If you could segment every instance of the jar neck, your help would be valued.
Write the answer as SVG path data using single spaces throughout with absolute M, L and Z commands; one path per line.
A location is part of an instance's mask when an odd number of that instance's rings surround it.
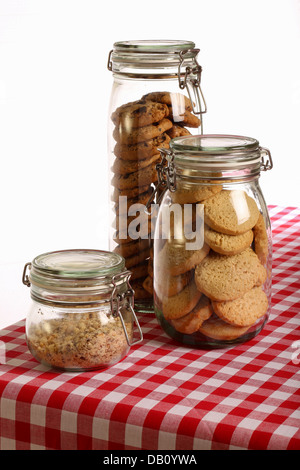
M 122 295 L 131 289 L 129 279 L 131 274 L 128 270 L 110 277 L 99 277 L 95 279 L 75 279 L 47 278 L 35 277 L 33 272 L 29 276 L 28 280 L 30 288 L 31 298 L 36 301 L 53 306 L 68 307 L 74 306 L 87 307 L 98 306 L 112 302 L 113 298 L 118 295 Z

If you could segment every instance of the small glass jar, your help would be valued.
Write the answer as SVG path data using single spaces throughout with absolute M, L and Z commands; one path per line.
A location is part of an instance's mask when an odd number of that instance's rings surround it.
M 242 136 L 218 135 L 202 135 L 175 138 L 171 141 L 169 150 L 162 149 L 163 160 L 159 167 L 161 184 L 165 191 L 157 219 L 154 241 L 154 303 L 156 316 L 164 331 L 172 338 L 184 344 L 202 348 L 220 348 L 243 342 L 257 335 L 266 323 L 270 311 L 271 295 L 272 242 L 270 221 L 267 208 L 259 183 L 260 171 L 272 169 L 272 159 L 269 151 L 261 147 L 256 139 Z
M 120 255 L 105 251 L 95 250 L 64 250 L 41 254 L 25 265 L 23 273 L 23 283 L 30 287 L 32 301 L 26 320 L 26 339 L 29 350 L 38 361 L 47 366 L 70 371 L 83 371 L 109 367 L 124 358 L 132 345 L 142 341 L 143 335 L 134 311 L 134 294 L 129 283 L 130 272 L 125 269 L 125 261 Z M 134 339 L 134 323 L 138 327 L 139 337 Z
M 156 165 L 160 159 L 159 148 L 168 148 L 171 137 L 203 133 L 202 114 L 206 112 L 206 106 L 200 86 L 202 68 L 197 61 L 198 50 L 192 41 L 158 40 L 116 42 L 109 54 L 108 69 L 114 74 L 108 116 L 108 139 L 110 202 L 110 250 L 121 254 L 125 259 L 127 269 L 132 271 L 132 285 L 135 291 L 135 304 L 138 311 L 153 311 L 153 290 L 152 279 L 148 271 L 152 269 L 152 259 L 151 252 L 155 217 L 150 218 L 144 210 L 144 206 L 157 185 Z

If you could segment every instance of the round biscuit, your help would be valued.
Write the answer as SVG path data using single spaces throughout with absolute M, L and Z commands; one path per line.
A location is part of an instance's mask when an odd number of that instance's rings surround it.
M 213 311 L 211 303 L 209 299 L 205 296 L 201 296 L 200 300 L 193 310 L 186 315 L 180 318 L 176 319 L 170 320 L 171 325 L 179 332 L 183 334 L 192 334 L 199 330 L 204 321 L 208 319 L 212 315 Z
M 233 235 L 223 234 L 212 229 L 209 226 L 205 225 L 204 230 L 204 237 L 205 241 L 210 247 L 214 251 L 221 254 L 228 255 L 232 255 L 237 254 L 244 250 L 252 244 L 253 238 L 253 234 L 252 230 L 248 230 L 248 231 L 238 235 Z
M 214 302 L 212 303 L 214 311 L 221 319 L 235 326 L 242 327 L 252 325 L 267 312 L 268 306 L 268 299 L 261 287 L 254 287 L 239 298 L 231 301 L 221 302 Z
M 243 233 L 253 228 L 258 220 L 259 212 L 257 205 L 254 199 L 249 196 L 244 190 L 222 190 L 221 192 L 203 201 L 204 207 L 205 223 L 216 231 L 231 235 L 235 235 Z
M 266 280 L 267 274 L 266 270 L 260 262 L 257 256 L 251 248 L 247 249 L 235 255 L 222 255 L 212 251 L 209 254 L 195 269 L 195 281 L 199 290 L 212 300 L 219 301 L 227 301 L 236 299 L 242 296 L 249 290 L 256 286 L 262 285 Z

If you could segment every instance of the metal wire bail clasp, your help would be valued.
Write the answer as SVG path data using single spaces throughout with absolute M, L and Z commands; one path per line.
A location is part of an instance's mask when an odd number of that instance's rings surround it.
M 146 214 L 151 215 L 150 207 L 155 198 L 155 197 L 159 190 L 162 190 L 156 202 L 158 204 L 160 203 L 167 189 L 168 189 L 173 193 L 176 189 L 176 175 L 174 163 L 174 153 L 169 149 L 162 148 L 158 148 L 158 149 L 162 156 L 161 162 L 156 165 L 156 169 L 158 174 L 158 182 L 155 188 L 154 188 L 150 197 L 146 204 L 145 209 Z
M 200 85 L 201 79 L 202 68 L 199 64 L 196 57 L 201 49 L 187 49 L 189 50 L 184 50 L 179 53 L 178 77 L 180 90 L 181 89 L 187 88 L 188 93 L 192 106 L 194 114 L 199 115 L 203 114 L 207 112 L 207 107 L 205 99 Z M 193 66 L 186 66 L 183 78 L 182 77 L 182 70 L 185 58 L 186 53 L 193 53 L 195 54 L 193 58 L 194 64 Z M 196 107 L 194 101 L 192 94 L 192 90 L 196 99 Z M 202 101 L 204 106 L 204 109 L 202 109 Z M 202 122 L 201 125 L 202 128 Z
M 31 267 L 31 262 L 29 262 L 25 264 L 23 271 L 22 280 L 23 284 L 29 287 L 30 287 L 31 283 L 30 283 L 28 274 L 26 274 L 27 272 L 27 268 L 30 267 Z
M 259 149 L 261 153 L 261 165 L 260 167 L 261 171 L 267 171 L 272 169 L 273 167 L 273 163 L 270 150 L 264 147 L 259 147 Z M 265 154 L 268 158 L 266 162 L 265 161 L 265 157 L 264 159 Z
M 113 289 L 110 301 L 112 314 L 114 317 L 119 316 L 124 332 L 128 346 L 132 346 L 139 343 L 143 340 L 143 334 L 134 310 L 134 291 L 129 283 L 129 279 L 131 275 L 131 271 L 126 271 L 115 275 L 112 278 Z M 122 305 L 126 296 L 128 299 L 128 304 L 135 323 L 138 329 L 139 333 L 139 338 L 133 341 L 130 341 L 122 314 L 120 310 L 120 302 Z M 126 292 L 120 293 L 117 292 L 117 282 L 125 277 L 126 277 L 127 286 L 128 288 Z

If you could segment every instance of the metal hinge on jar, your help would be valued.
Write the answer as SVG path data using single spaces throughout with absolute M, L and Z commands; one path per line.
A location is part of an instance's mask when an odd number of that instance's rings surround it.
M 259 149 L 261 153 L 261 163 L 260 167 L 261 171 L 267 171 L 272 169 L 273 167 L 273 163 L 270 150 L 266 148 L 262 147 L 259 147 Z M 268 158 L 265 162 L 264 153 Z
M 166 191 L 175 192 L 176 188 L 176 174 L 174 162 L 174 153 L 169 149 L 162 148 L 158 148 L 158 151 L 162 154 L 162 158 L 161 162 L 156 165 L 156 169 L 158 174 L 158 182 L 145 206 L 146 207 L 145 212 L 149 215 L 151 215 L 150 207 L 155 198 L 156 194 L 161 190 L 161 192 L 156 202 L 158 204 L 160 203 Z
M 132 346 L 139 343 L 143 340 L 143 334 L 135 313 L 134 310 L 134 291 L 129 283 L 129 279 L 131 275 L 131 271 L 126 271 L 115 275 L 112 278 L 113 290 L 111 296 L 110 302 L 112 315 L 115 317 L 119 317 L 122 325 L 128 346 Z M 123 303 L 125 298 L 127 298 L 129 307 L 135 323 L 138 329 L 139 334 L 139 338 L 133 341 L 130 341 L 124 320 L 121 313 L 120 308 L 120 303 L 124 304 Z M 117 293 L 117 283 L 121 278 L 124 279 L 124 276 L 128 278 L 126 280 L 128 288 L 126 292 L 121 293 Z
M 205 99 L 200 85 L 201 79 L 202 68 L 199 64 L 196 57 L 201 49 L 188 49 L 179 53 L 179 57 L 178 76 L 179 86 L 182 90 L 186 88 L 192 105 L 193 113 L 198 116 L 207 112 L 207 107 Z M 194 65 L 192 66 L 187 66 L 183 74 L 182 70 L 184 63 L 185 57 L 187 53 L 193 53 L 196 55 L 193 57 Z M 192 95 L 192 90 L 194 94 L 196 99 L 196 106 Z M 201 133 L 203 133 L 202 120 L 201 121 Z M 203 101 L 204 109 L 202 109 L 202 103 Z

